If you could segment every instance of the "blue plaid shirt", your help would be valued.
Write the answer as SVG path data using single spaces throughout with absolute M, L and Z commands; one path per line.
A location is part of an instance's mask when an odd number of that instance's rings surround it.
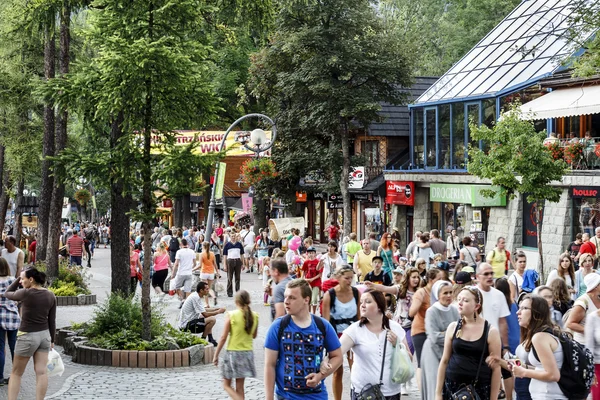
M 13 301 L 1 296 L 0 299 L 0 328 L 7 330 L 16 330 L 19 328 L 21 320 L 18 311 L 17 302 Z M 15 281 L 15 278 L 10 277 L 6 280 L 0 281 L 0 294 L 3 295 L 6 291 L 9 286 Z

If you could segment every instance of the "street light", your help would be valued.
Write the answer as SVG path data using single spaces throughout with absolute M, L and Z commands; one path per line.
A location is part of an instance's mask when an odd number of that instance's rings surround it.
M 227 130 L 224 135 L 221 142 L 220 149 L 225 150 L 225 145 L 228 134 L 240 123 L 246 119 L 257 118 L 264 120 L 271 125 L 271 140 L 267 140 L 266 133 L 261 129 L 255 129 L 248 135 L 246 131 L 236 137 L 236 141 L 240 143 L 247 149 L 257 154 L 269 150 L 272 146 L 276 138 L 276 126 L 273 120 L 264 114 L 252 113 L 244 116 L 235 121 Z M 205 238 L 209 243 L 212 234 L 216 204 L 215 193 L 218 180 L 219 164 L 217 163 L 215 170 L 214 181 L 211 192 Z

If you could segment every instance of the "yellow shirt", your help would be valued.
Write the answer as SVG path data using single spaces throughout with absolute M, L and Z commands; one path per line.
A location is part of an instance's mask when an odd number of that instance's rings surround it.
M 373 270 L 372 261 L 376 255 L 376 251 L 371 250 L 369 254 L 365 254 L 364 250 L 359 250 L 356 254 L 358 258 L 357 268 L 360 273 L 360 282 L 363 282 L 366 275 Z
M 506 250 L 500 250 L 496 248 L 487 254 L 486 260 L 492 267 L 494 274 L 494 279 L 501 278 L 505 276 L 506 264 L 507 259 L 506 258 Z
M 258 312 L 252 312 L 254 321 L 252 327 L 251 334 L 248 334 L 245 329 L 245 323 L 244 312 L 238 308 L 237 310 L 228 312 L 231 327 L 230 331 L 229 340 L 227 347 L 228 351 L 253 351 L 253 335 L 258 326 Z

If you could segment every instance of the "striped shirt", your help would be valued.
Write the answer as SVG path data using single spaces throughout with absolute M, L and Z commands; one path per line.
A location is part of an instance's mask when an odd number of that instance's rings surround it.
M 75 235 L 68 239 L 67 243 L 70 255 L 73 256 L 77 257 L 81 257 L 83 253 L 83 248 L 84 242 L 82 238 L 77 235 Z

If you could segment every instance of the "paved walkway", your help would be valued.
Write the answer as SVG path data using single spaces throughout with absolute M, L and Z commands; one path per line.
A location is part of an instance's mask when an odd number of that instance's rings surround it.
M 50 378 L 47 399 L 98 400 L 127 399 L 155 399 L 159 397 L 167 397 L 171 399 L 187 399 L 199 394 L 203 399 L 220 400 L 229 399 L 221 385 L 221 379 L 218 369 L 211 365 L 171 369 L 157 369 L 153 370 L 86 366 L 72 363 L 69 356 L 62 356 L 66 366 L 64 376 Z M 254 342 L 254 348 L 257 373 L 256 379 L 246 379 L 246 398 L 251 400 L 256 399 L 264 399 L 263 376 L 264 361 L 263 346 L 266 333 L 270 323 L 270 309 L 263 305 L 262 280 L 257 279 L 257 274 L 242 273 L 242 287 L 250 292 L 252 299 L 252 308 L 259 313 L 260 324 L 257 338 Z M 92 262 L 90 287 L 100 303 L 106 298 L 110 289 L 110 249 L 99 248 Z M 85 322 L 93 316 L 94 306 L 59 307 L 57 314 L 57 327 L 67 326 L 74 322 Z M 31 361 L 25 372 L 19 399 L 35 399 L 35 377 Z M 163 302 L 157 297 L 153 297 L 153 302 L 161 302 L 164 306 L 163 311 L 169 322 L 175 326 L 178 313 L 178 301 L 174 298 L 167 298 Z M 220 294 L 218 305 L 233 311 L 235 306 L 232 299 Z M 346 365 L 344 383 L 345 399 L 349 399 L 349 371 Z M 216 340 L 222 331 L 223 317 L 218 317 L 214 331 Z M 5 377 L 11 372 L 11 362 L 8 356 L 5 368 Z M 0 399 L 7 399 L 7 387 L 0 387 Z M 410 400 L 421 398 L 413 391 L 407 396 L 401 396 L 405 399 Z M 331 398 L 331 378 L 327 378 L 326 384 Z

